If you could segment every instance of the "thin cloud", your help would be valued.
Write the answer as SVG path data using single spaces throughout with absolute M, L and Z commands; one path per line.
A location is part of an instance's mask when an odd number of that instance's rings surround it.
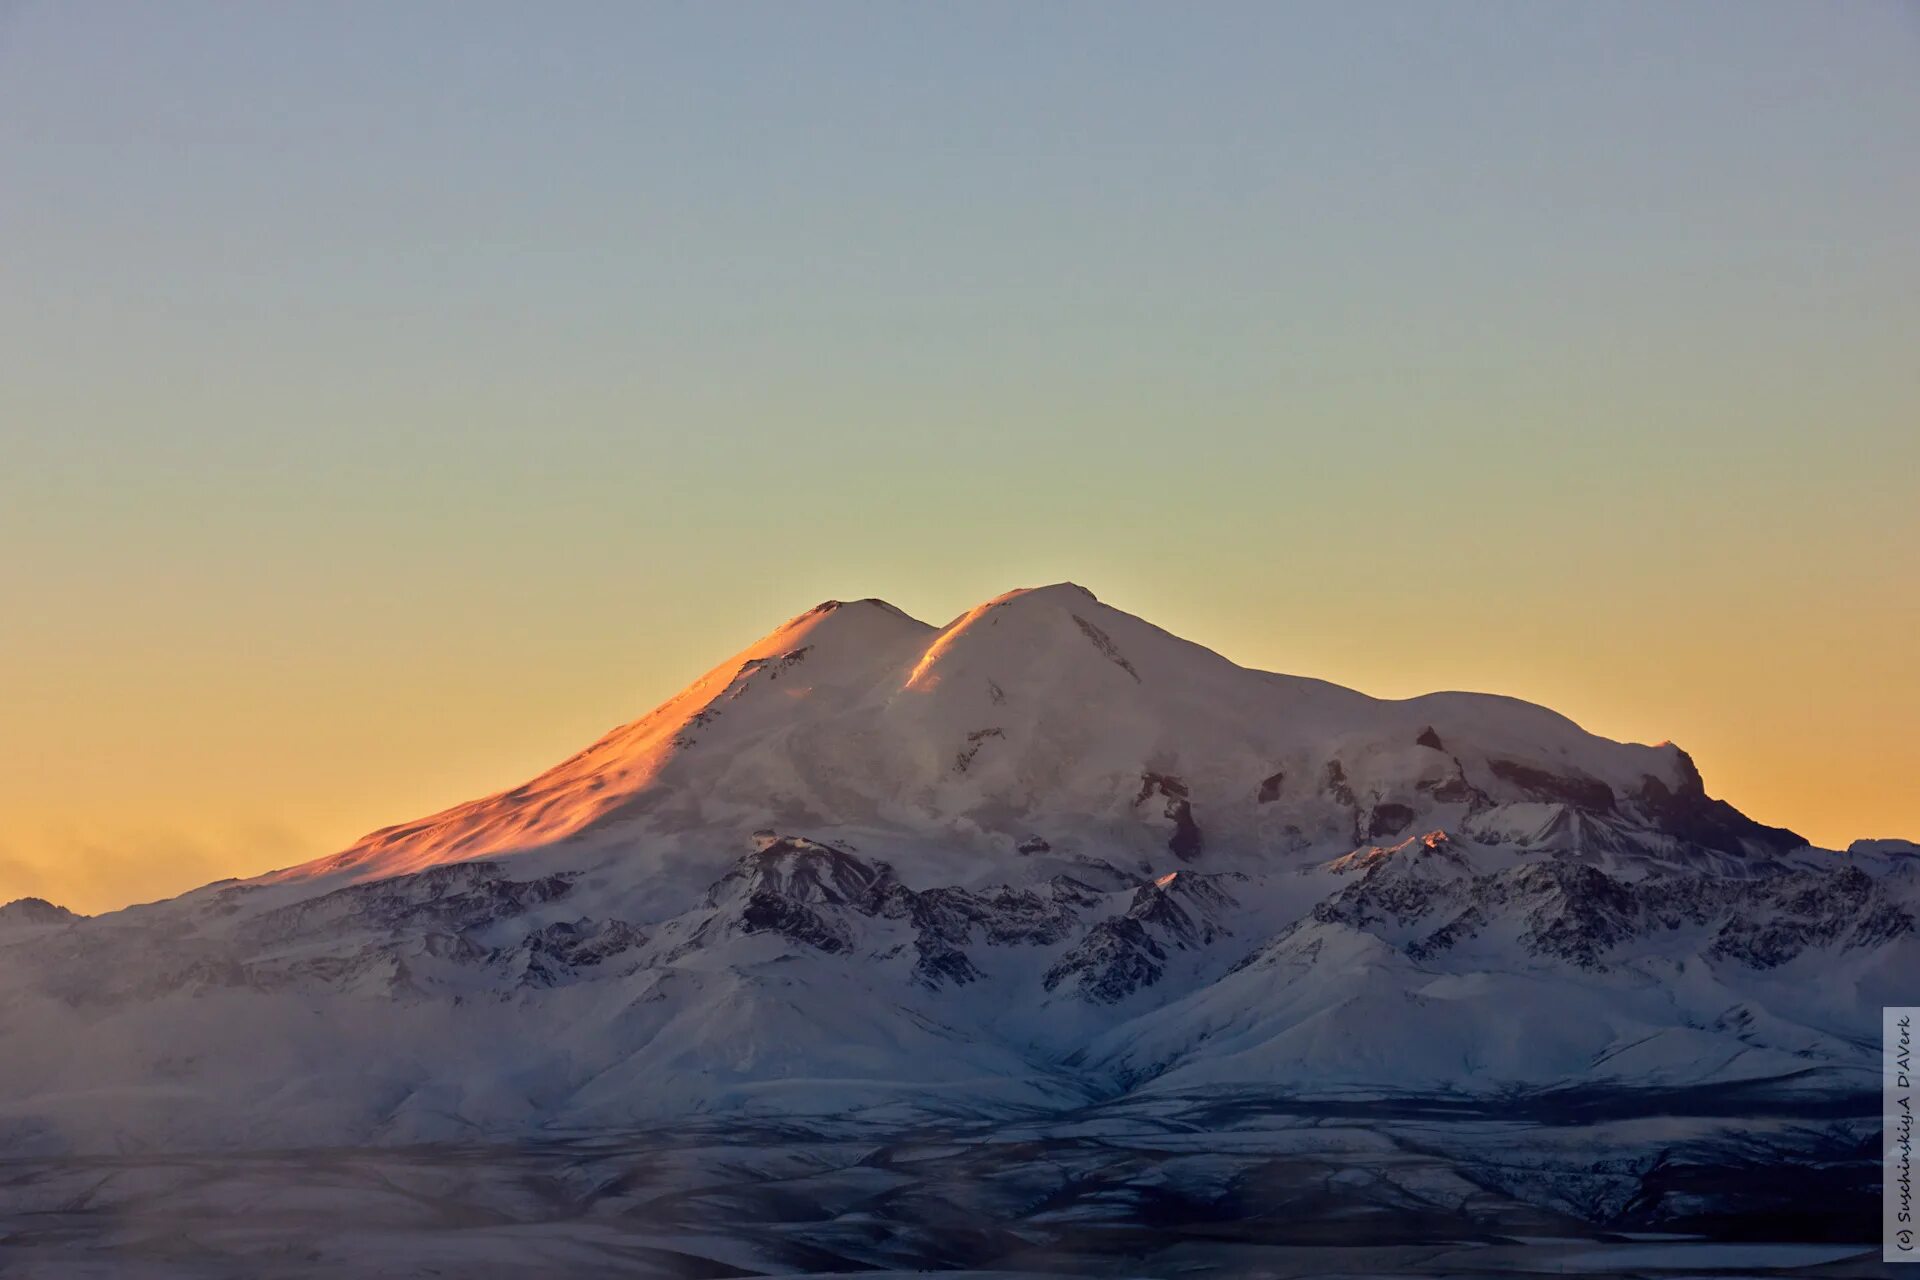
M 249 829 L 216 843 L 171 832 L 115 836 L 59 836 L 30 847 L 0 848 L 0 903 L 24 896 L 40 897 L 89 915 L 172 896 L 217 879 L 250 874 L 299 860 L 310 853 L 290 830 L 270 826 Z

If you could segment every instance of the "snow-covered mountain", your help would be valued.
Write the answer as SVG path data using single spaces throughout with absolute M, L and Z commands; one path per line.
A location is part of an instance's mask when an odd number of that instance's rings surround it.
M 30 900 L 0 909 L 0 1147 L 22 1152 L 383 1143 L 589 1129 L 717 1113 L 912 1119 L 1042 1117 L 1092 1105 L 1190 1108 L 1220 1096 L 1320 1103 L 1568 1098 L 1724 1086 L 1764 1107 L 1875 1091 L 1879 1007 L 1916 999 L 1920 848 L 1895 840 L 1824 852 L 1710 797 L 1685 751 L 1608 741 L 1537 705 L 1476 693 L 1384 701 L 1312 679 L 1247 670 L 1064 584 L 999 596 L 936 630 L 877 600 L 821 604 L 728 659 L 669 701 L 522 786 L 376 833 L 331 858 L 86 920 Z

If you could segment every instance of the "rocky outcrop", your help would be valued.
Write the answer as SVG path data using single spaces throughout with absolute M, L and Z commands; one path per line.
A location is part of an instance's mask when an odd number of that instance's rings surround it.
M 1856 869 L 1786 872 L 1745 879 L 1669 873 L 1627 880 L 1580 861 L 1547 857 L 1496 874 L 1467 876 L 1447 881 L 1385 876 L 1383 865 L 1344 893 L 1315 907 L 1313 917 L 1370 929 L 1438 921 L 1432 928 L 1406 942 L 1404 951 L 1415 960 L 1435 959 L 1504 920 L 1516 923 L 1519 942 L 1534 959 L 1601 971 L 1682 930 L 1698 935 L 1707 958 L 1755 969 L 1773 968 L 1818 949 L 1844 950 L 1881 945 L 1914 932 L 1914 916 L 1873 879 Z
M 1794 831 L 1764 825 L 1744 815 L 1725 801 L 1707 797 L 1698 769 L 1688 754 L 1674 747 L 1679 763 L 1679 783 L 1672 787 L 1652 775 L 1646 775 L 1633 798 L 1636 808 L 1664 833 L 1694 846 L 1721 852 L 1759 856 L 1786 853 L 1805 846 L 1808 842 Z
M 646 935 L 628 923 L 616 920 L 595 921 L 582 918 L 571 922 L 556 922 L 528 933 L 519 945 L 490 956 L 525 986 L 552 987 L 564 985 L 623 956 L 628 956 L 647 942 Z
M 1049 993 L 1067 985 L 1083 998 L 1101 1004 L 1113 1004 L 1158 981 L 1164 972 L 1165 953 L 1141 921 L 1126 916 L 1097 922 L 1084 939 L 1043 975 L 1043 986 Z
M 1246 881 L 1245 875 L 1174 872 L 1136 888 L 1123 914 L 1096 922 L 1076 945 L 1047 971 L 1042 982 L 1048 992 L 1065 987 L 1084 999 L 1101 1004 L 1116 1003 L 1161 980 L 1170 952 L 1202 949 L 1233 935 L 1225 919 L 1239 903 L 1232 890 Z
M 756 850 L 742 858 L 706 892 L 706 905 L 716 907 L 760 894 L 769 894 L 802 903 L 843 906 L 867 900 L 893 879 L 892 869 L 884 862 L 869 862 L 842 848 L 800 837 L 757 831 L 754 838 Z
M 1173 822 L 1173 830 L 1167 842 L 1168 850 L 1185 861 L 1191 861 L 1201 854 L 1203 847 L 1202 833 L 1195 817 L 1188 787 L 1182 779 L 1166 774 L 1147 772 L 1142 774 L 1142 785 L 1134 801 L 1136 809 L 1144 804 L 1157 793 L 1165 802 L 1161 815 Z
M 1374 847 L 1358 850 L 1328 864 L 1328 870 L 1337 875 L 1356 877 L 1346 887 L 1312 907 L 1311 917 L 1322 922 L 1339 922 L 1363 929 L 1382 927 L 1404 928 L 1424 920 L 1438 911 L 1463 905 L 1474 879 L 1474 868 L 1444 832 L 1436 831 L 1391 847 Z
M 740 908 L 738 920 L 741 932 L 748 934 L 773 933 L 795 943 L 829 953 L 843 952 L 849 949 L 851 941 L 847 930 L 836 922 L 800 902 L 776 892 L 760 891 L 751 894 Z
M 1724 896 L 1731 899 L 1707 954 L 1759 969 L 1778 967 L 1815 948 L 1849 949 L 1876 946 L 1915 931 L 1914 916 L 1887 897 L 1879 884 L 1857 869 L 1849 868 L 1827 875 L 1791 875 L 1740 885 Z
M 1367 836 L 1370 840 L 1397 835 L 1413 823 L 1416 816 L 1415 811 L 1407 805 L 1390 802 L 1382 802 L 1374 806 L 1369 817 Z
M 1140 674 L 1103 629 L 1076 613 L 1071 615 L 1075 624 L 1102 655 L 1129 675 L 1138 683 L 1141 679 Z
M 798 945 L 832 954 L 853 950 L 858 919 L 899 921 L 912 929 L 916 981 L 930 987 L 975 981 L 981 973 L 968 954 L 969 947 L 1048 946 L 1064 941 L 1079 924 L 1074 907 L 1097 895 L 1090 885 L 1057 876 L 1046 893 L 1007 887 L 978 891 L 952 886 L 916 890 L 898 881 L 888 863 L 864 859 L 843 848 L 805 838 L 764 832 L 755 835 L 760 848 L 743 859 L 707 892 L 706 904 L 715 914 L 699 925 L 682 951 L 712 944 L 732 933 L 777 933 Z
M 440 866 L 418 873 L 348 887 L 248 918 L 240 930 L 243 942 L 283 944 L 291 940 L 317 936 L 333 938 L 360 933 L 461 933 L 523 914 L 532 908 L 566 896 L 574 887 L 574 876 L 562 874 L 519 880 L 508 875 L 502 863 L 478 860 Z M 242 886 L 221 892 L 227 896 L 252 892 Z
M 1166 946 L 1176 949 L 1198 949 L 1232 934 L 1225 922 L 1230 911 L 1240 904 L 1232 889 L 1246 882 L 1246 876 L 1236 873 L 1208 874 L 1173 872 L 1137 888 L 1124 915 L 1150 928 Z
M 1589 813 L 1612 814 L 1617 804 L 1613 791 L 1606 783 L 1593 778 L 1569 774 L 1558 774 L 1513 760 L 1493 759 L 1487 765 L 1497 777 L 1513 785 L 1528 799 L 1566 804 Z
M 0 930 L 29 927 L 41 927 L 74 923 L 88 918 L 66 908 L 37 897 L 24 897 L 0 905 Z

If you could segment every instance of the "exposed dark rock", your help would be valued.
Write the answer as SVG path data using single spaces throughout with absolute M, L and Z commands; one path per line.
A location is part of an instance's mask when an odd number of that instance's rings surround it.
M 1076 613 L 1072 618 L 1081 630 L 1102 654 L 1139 682 L 1141 678 L 1138 672 L 1119 650 L 1112 640 L 1103 630 Z
M 436 866 L 425 871 L 347 887 L 253 917 L 243 928 L 242 937 L 279 944 L 298 937 L 356 929 L 460 932 L 523 913 L 529 908 L 564 896 L 573 889 L 573 877 L 563 874 L 522 881 L 508 879 L 500 863 L 481 860 Z
M 984 910 L 979 923 L 987 942 L 992 945 L 1050 945 L 1064 940 L 1078 920 L 1057 898 L 1045 897 L 1031 890 L 1017 890 L 1002 885 L 998 890 L 978 898 Z
M 1445 750 L 1441 739 L 1433 727 L 1428 725 L 1416 739 L 1416 744 L 1438 751 Z
M 707 905 L 716 906 L 752 893 L 770 892 L 804 903 L 847 905 L 866 899 L 892 877 L 892 868 L 883 862 L 868 862 L 839 847 L 795 836 L 755 837 L 764 846 L 739 860 L 707 893 Z
M 957 772 L 965 773 L 981 749 L 984 742 L 990 739 L 1004 738 L 1004 732 L 999 727 L 992 727 L 968 733 L 966 745 L 957 753 L 955 767 Z
M 626 922 L 579 919 L 524 929 L 520 942 L 503 947 L 490 944 L 504 926 L 575 891 L 575 879 L 564 874 L 521 881 L 507 878 L 497 863 L 483 861 L 439 866 L 426 871 L 346 888 L 253 917 L 221 944 L 187 934 L 152 937 L 141 967 L 124 982 L 88 982 L 79 997 L 89 1004 L 153 998 L 168 991 L 230 987 L 268 992 L 316 984 L 364 996 L 432 996 L 474 981 L 456 976 L 456 969 L 492 970 L 512 986 L 542 988 L 574 982 L 614 957 L 644 945 L 646 937 Z M 332 949 L 313 955 L 313 939 L 327 939 Z
M 1594 970 L 1605 969 L 1610 953 L 1660 930 L 1701 929 L 1711 932 L 1708 957 L 1761 969 L 1777 967 L 1812 949 L 1873 947 L 1915 931 L 1915 920 L 1870 877 L 1852 868 L 1837 872 L 1790 872 L 1743 879 L 1715 875 L 1667 874 L 1632 881 L 1615 879 L 1592 865 L 1551 856 L 1453 888 L 1365 882 L 1314 909 L 1315 918 L 1334 919 L 1364 927 L 1384 921 L 1403 924 L 1442 908 L 1453 909 L 1446 923 L 1404 948 L 1413 959 L 1428 959 L 1470 938 L 1499 916 L 1521 913 L 1526 927 L 1520 938 L 1531 954 Z
M 706 728 L 724 713 L 722 703 L 741 699 L 753 686 L 754 677 L 764 674 L 768 680 L 777 680 L 782 672 L 803 663 L 812 646 L 804 646 L 774 657 L 744 660 L 731 682 L 688 720 L 682 729 L 672 740 L 673 745 L 683 749 L 693 746 L 698 740 L 693 730 Z M 839 602 L 828 602 L 810 612 L 815 614 L 829 612 L 840 607 Z
M 1424 960 L 1448 950 L 1477 933 L 1486 923 L 1485 917 L 1478 906 L 1469 906 L 1446 924 L 1436 929 L 1426 937 L 1408 944 L 1404 950 L 1415 961 Z
M 1030 835 L 1019 842 L 1017 846 L 1017 852 L 1026 855 L 1049 852 L 1051 848 L 1050 842 L 1038 835 Z
M 1142 786 L 1133 803 L 1137 808 L 1157 791 L 1166 801 L 1162 815 L 1174 822 L 1174 830 L 1168 842 L 1169 851 L 1184 860 L 1191 861 L 1203 852 L 1203 836 L 1192 809 L 1187 785 L 1178 777 L 1146 771 L 1142 776 Z
M 1048 882 L 1050 891 L 1055 900 L 1073 906 L 1088 906 L 1098 901 L 1103 894 L 1093 886 L 1072 876 L 1056 875 Z
M 851 946 L 853 935 L 842 912 L 905 921 L 912 926 L 916 951 L 915 982 L 936 989 L 950 982 L 969 982 L 981 976 L 965 949 L 971 946 L 1053 945 L 1065 940 L 1078 922 L 1072 906 L 1099 898 L 1089 885 L 1057 876 L 1046 894 L 1004 886 L 984 894 L 952 885 L 917 891 L 898 882 L 885 862 L 867 863 L 847 851 L 811 841 L 781 837 L 742 863 L 709 890 L 708 905 L 721 908 L 748 894 L 737 918 L 744 933 L 773 931 L 820 950 L 837 953 Z M 681 951 L 702 947 L 729 916 L 721 916 L 701 926 Z
M 1185 799 L 1169 800 L 1165 815 L 1175 822 L 1175 830 L 1168 843 L 1169 850 L 1183 860 L 1192 861 L 1203 852 L 1203 840 L 1201 830 L 1193 817 L 1191 803 Z
M 782 671 L 791 669 L 804 661 L 812 646 L 805 646 L 771 658 L 750 659 L 743 663 L 734 680 L 724 695 L 731 699 L 739 698 L 749 686 L 740 678 L 764 672 L 770 680 L 777 680 Z
M 1416 784 L 1416 789 L 1431 795 L 1435 801 L 1443 803 L 1467 803 L 1473 810 L 1491 806 L 1491 798 L 1478 788 L 1469 783 L 1456 760 L 1454 772 L 1439 780 L 1422 780 Z
M 751 894 L 740 914 L 742 929 L 747 933 L 774 932 L 793 941 L 830 953 L 844 952 L 851 944 L 844 931 L 801 903 L 776 892 L 762 891 Z
M 1517 902 L 1526 909 L 1527 930 L 1520 939 L 1533 954 L 1555 955 L 1585 969 L 1600 969 L 1602 955 L 1637 932 L 1640 913 L 1633 888 L 1588 865 L 1554 858 L 1526 864 L 1498 880 L 1506 881 L 1492 898 Z
M 0 905 L 0 927 L 15 925 L 45 925 L 72 923 L 88 918 L 66 908 L 37 897 L 25 897 Z
M 1247 878 L 1237 873 L 1209 874 L 1177 872 L 1137 887 L 1124 915 L 1097 922 L 1076 945 L 1047 972 L 1042 983 L 1049 992 L 1070 981 L 1081 996 L 1099 1003 L 1112 1003 L 1160 980 L 1169 948 L 1184 950 L 1203 948 L 1232 934 L 1222 917 L 1238 903 L 1231 888 Z
M 875 883 L 873 887 L 855 906 L 862 914 L 891 919 L 904 919 L 911 915 L 918 895 L 899 881 L 890 878 Z
M 1376 839 L 1397 835 L 1406 829 L 1413 821 L 1416 815 L 1414 810 L 1407 806 L 1390 802 L 1375 805 L 1372 811 L 1367 834 L 1368 839 Z
M 1166 955 L 1139 920 L 1121 917 L 1098 922 L 1080 943 L 1059 960 L 1043 977 L 1043 986 L 1050 992 L 1071 981 L 1083 997 L 1098 1003 L 1114 1003 L 1155 982 L 1163 975 Z
M 1257 794 L 1256 801 L 1260 804 L 1272 803 L 1280 798 L 1286 775 L 1281 770 L 1261 781 Z
M 962 949 L 934 938 L 922 937 L 914 942 L 918 958 L 914 967 L 914 978 L 920 985 L 936 990 L 947 984 L 962 985 L 975 981 L 984 976 Z
M 1358 800 L 1349 783 L 1342 763 L 1336 759 L 1328 761 L 1325 767 L 1321 786 L 1323 791 L 1336 803 L 1351 811 L 1351 837 L 1356 843 L 1366 838 L 1364 825 Z
M 1679 761 L 1679 783 L 1674 789 L 1652 775 L 1645 775 L 1633 799 L 1637 807 L 1663 831 L 1696 846 L 1728 853 L 1784 853 L 1804 846 L 1808 841 L 1791 830 L 1767 826 L 1750 819 L 1725 801 L 1707 797 L 1701 776 L 1690 756 L 1675 748 Z
M 960 947 L 972 942 L 976 930 L 991 945 L 1049 945 L 1064 940 L 1076 920 L 1072 913 L 1057 900 L 1049 900 L 1031 891 L 1016 891 L 1004 886 L 991 895 L 982 895 L 957 887 L 948 886 L 912 893 L 908 917 L 920 934 Z
M 1142 785 L 1133 803 L 1137 806 L 1143 803 L 1157 791 L 1163 796 L 1185 798 L 1189 796 L 1189 790 L 1184 781 L 1177 776 L 1150 772 L 1142 773 Z
M 1744 908 L 1721 925 L 1707 954 L 1715 958 L 1733 959 L 1754 968 L 1767 969 L 1788 962 L 1810 948 L 1876 946 L 1915 930 L 1913 917 L 1890 900 L 1871 878 L 1853 867 L 1825 875 L 1801 873 L 1774 877 L 1756 882 L 1732 882 Z
M 1335 869 L 1341 869 L 1353 859 L 1352 865 L 1365 873 L 1338 894 L 1315 905 L 1310 914 L 1316 921 L 1345 923 L 1365 930 L 1382 925 L 1403 927 L 1468 900 L 1474 882 L 1471 867 L 1450 850 L 1438 845 L 1439 857 L 1428 857 L 1427 847 L 1411 841 L 1395 850 L 1375 849 L 1340 860 Z
M 622 921 L 592 921 L 584 919 L 571 922 L 557 922 L 530 933 L 515 951 L 502 957 L 511 963 L 517 960 L 523 961 L 522 984 L 549 987 L 561 985 L 584 969 L 597 967 L 614 957 L 643 945 L 646 939 L 640 931 Z
M 1588 777 L 1558 775 L 1514 761 L 1494 759 L 1489 761 L 1489 767 L 1499 777 L 1514 784 L 1533 800 L 1564 803 L 1587 812 L 1609 814 L 1615 812 L 1615 797 L 1610 787 L 1602 781 Z
M 1205 946 L 1231 933 L 1218 918 L 1238 902 L 1224 884 L 1245 880 L 1236 873 L 1213 875 L 1179 872 L 1138 887 L 1125 915 L 1160 932 L 1173 947 L 1188 949 Z

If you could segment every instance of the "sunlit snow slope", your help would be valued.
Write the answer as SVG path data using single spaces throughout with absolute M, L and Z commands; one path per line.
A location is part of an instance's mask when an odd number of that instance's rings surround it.
M 1400 834 L 1416 825 L 1456 827 L 1468 814 L 1521 829 L 1582 814 L 1633 818 L 1652 831 L 1685 834 L 1714 851 L 1744 856 L 1803 845 L 1793 834 L 1761 827 L 1699 797 L 1699 779 L 1679 748 L 1614 744 L 1543 708 L 1501 697 L 1453 693 L 1386 702 L 1316 680 L 1251 671 L 1100 602 L 1081 587 L 1063 584 L 998 596 L 937 631 L 876 600 L 820 604 L 724 662 L 665 704 L 520 787 L 371 835 L 344 853 L 273 877 L 378 877 L 569 841 L 633 840 L 637 832 L 880 825 L 1009 846 L 1045 825 L 1147 856 L 1170 842 L 1158 832 L 1170 801 L 1185 800 L 1194 820 L 1193 849 L 1259 857 Z

